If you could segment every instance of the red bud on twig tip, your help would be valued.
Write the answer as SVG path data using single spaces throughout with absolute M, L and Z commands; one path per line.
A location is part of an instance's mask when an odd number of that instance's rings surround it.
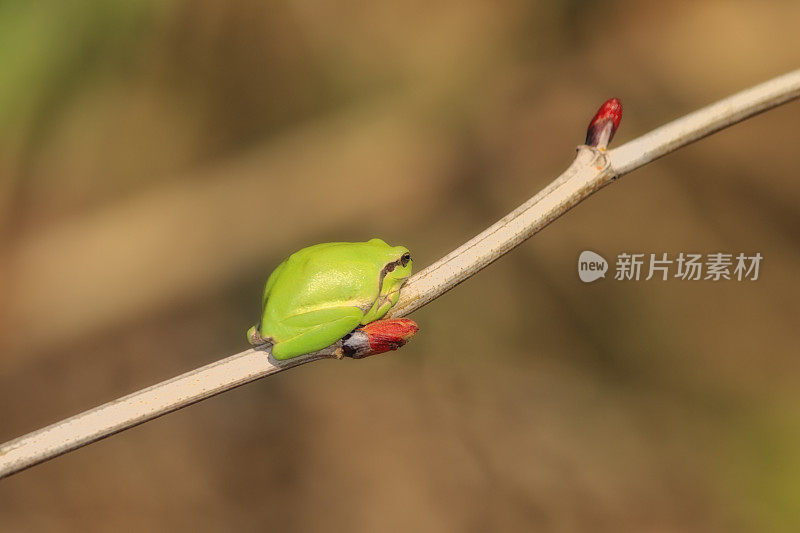
M 404 345 L 418 330 L 418 325 L 411 319 L 388 319 L 373 322 L 359 328 L 343 339 L 341 351 L 344 356 L 358 359 L 398 349 Z
M 603 149 L 607 147 L 619 126 L 622 115 L 622 105 L 619 99 L 615 98 L 611 98 L 604 103 L 599 109 L 588 126 L 585 145 Z

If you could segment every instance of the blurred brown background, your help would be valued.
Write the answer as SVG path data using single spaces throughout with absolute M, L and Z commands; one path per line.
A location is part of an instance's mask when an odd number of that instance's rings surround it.
M 616 146 L 688 111 L 799 66 L 798 2 L 542 2 L 498 1 L 388 2 L 139 1 L 19 2 L 0 3 L 0 267 L 3 301 L 0 311 L 0 442 L 245 348 L 244 330 L 256 320 L 264 277 L 285 255 L 302 246 L 328 240 L 361 240 L 377 236 L 409 247 L 421 269 L 531 196 L 567 167 L 594 111 L 608 96 L 619 96 L 626 108 Z M 797 531 L 800 527 L 800 375 L 797 343 L 800 251 L 798 103 L 765 114 L 656 162 L 605 189 L 503 260 L 413 316 L 422 326 L 416 340 L 399 352 L 358 362 L 322 362 L 257 382 L 0 481 L 0 529 L 7 531 L 102 530 L 555 531 Z M 579 282 L 575 259 L 586 248 L 612 259 L 618 252 L 759 252 L 765 257 L 758 282 Z

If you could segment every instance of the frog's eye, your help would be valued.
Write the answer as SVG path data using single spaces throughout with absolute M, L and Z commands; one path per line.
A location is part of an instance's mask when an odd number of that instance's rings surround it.
M 410 253 L 404 253 L 400 260 L 401 265 L 404 267 L 411 261 L 411 258 Z
M 395 263 L 389 263 L 391 264 L 387 264 L 385 268 L 386 272 L 391 272 L 395 269 L 396 265 Z

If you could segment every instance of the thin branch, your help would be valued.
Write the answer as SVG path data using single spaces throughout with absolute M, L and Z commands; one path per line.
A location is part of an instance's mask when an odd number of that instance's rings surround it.
M 721 100 L 660 127 L 611 151 L 609 155 L 613 168 L 621 176 L 677 149 L 762 112 L 800 97 L 800 70 L 795 70 Z
M 575 160 L 565 172 L 538 194 L 476 237 L 409 279 L 402 291 L 399 302 L 390 312 L 391 317 L 405 316 L 432 301 L 482 269 L 532 236 L 596 191 L 620 176 L 638 168 L 657 158 L 721 129 L 800 96 L 800 70 L 784 75 L 720 101 L 650 132 L 614 150 L 606 151 L 604 147 L 580 146 Z M 3 444 L 0 448 L 0 479 L 54 457 L 204 399 L 274 373 L 309 362 L 332 357 L 342 347 L 340 342 L 325 350 L 285 361 L 276 361 L 266 348 L 250 349 L 85 412 Z M 605 122 L 593 138 L 609 140 L 613 132 Z
M 800 70 L 796 70 L 741 92 L 682 117 L 608 152 L 579 147 L 577 158 L 562 175 L 531 199 L 479 235 L 411 278 L 403 288 L 400 302 L 390 311 L 391 316 L 404 316 L 420 308 L 471 276 L 539 231 L 593 193 L 618 177 L 628 173 L 668 153 L 761 112 L 800 97 Z

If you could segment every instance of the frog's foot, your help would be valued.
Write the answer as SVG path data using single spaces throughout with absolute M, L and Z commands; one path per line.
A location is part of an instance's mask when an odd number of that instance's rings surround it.
M 262 337 L 258 328 L 255 324 L 248 330 L 247 335 L 248 342 L 255 347 L 260 346 L 269 342 L 268 340 Z

